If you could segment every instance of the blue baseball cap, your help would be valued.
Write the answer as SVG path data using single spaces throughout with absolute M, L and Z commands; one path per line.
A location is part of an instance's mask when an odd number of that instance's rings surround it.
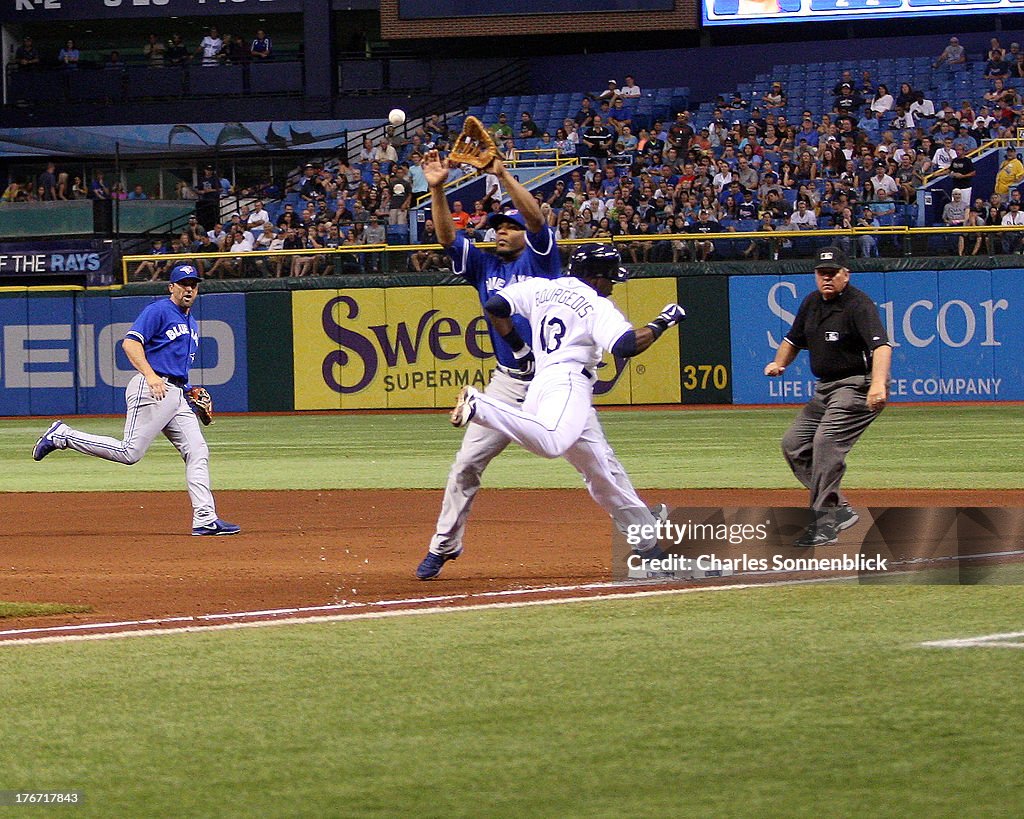
M 173 267 L 170 276 L 170 282 L 173 283 L 188 279 L 201 280 L 200 274 L 196 267 L 189 263 L 179 263 Z
M 511 222 L 521 229 L 526 230 L 526 225 L 525 220 L 518 209 L 511 209 L 506 211 L 497 213 L 493 213 L 488 216 L 488 223 L 489 227 L 496 228 L 503 221 Z

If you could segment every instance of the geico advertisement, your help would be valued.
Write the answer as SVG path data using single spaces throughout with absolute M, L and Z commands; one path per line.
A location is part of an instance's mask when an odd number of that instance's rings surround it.
M 0 384 L 0 415 L 118 413 L 125 411 L 124 387 L 136 372 L 121 349 L 121 342 L 142 309 L 158 299 L 151 297 L 94 298 L 79 296 L 0 298 Z M 246 357 L 245 296 L 241 294 L 212 294 L 200 296 L 193 311 L 200 328 L 200 345 L 190 373 L 192 383 L 210 387 L 218 409 L 241 412 L 248 409 L 248 379 Z
M 296 409 L 331 409 L 448 407 L 464 384 L 484 388 L 489 381 L 496 362 L 479 299 L 474 288 L 451 286 L 323 291 L 297 291 L 292 294 Z M 658 345 L 633 363 L 607 356 L 600 370 L 595 399 L 602 403 L 673 402 L 679 401 L 679 364 L 675 330 Z M 675 298 L 675 279 L 637 281 L 616 287 L 615 301 L 635 322 L 645 323 Z M 635 319 L 629 310 L 640 312 Z
M 968 401 L 1019 400 L 1024 398 L 1024 321 L 1015 292 L 1023 270 L 950 270 L 940 271 L 852 272 L 850 282 L 874 299 L 893 346 L 891 398 L 895 401 Z M 810 370 L 808 353 L 803 350 L 781 378 L 765 378 L 763 367 L 772 360 L 804 297 L 815 289 L 814 275 L 733 277 L 730 281 L 730 315 L 735 403 L 795 403 L 809 400 L 816 380 Z

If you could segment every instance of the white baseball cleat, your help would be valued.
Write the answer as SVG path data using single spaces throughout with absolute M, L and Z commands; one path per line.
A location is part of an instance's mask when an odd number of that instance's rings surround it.
M 477 393 L 476 389 L 469 386 L 465 386 L 461 390 L 458 396 L 456 404 L 450 414 L 450 420 L 453 426 L 457 428 L 466 426 L 474 416 L 476 411 L 475 400 Z

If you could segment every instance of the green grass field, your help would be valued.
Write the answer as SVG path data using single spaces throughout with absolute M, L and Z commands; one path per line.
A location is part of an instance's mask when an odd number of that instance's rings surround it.
M 217 489 L 441 488 L 460 438 L 442 413 L 387 415 L 317 415 L 222 417 L 206 432 L 212 448 L 211 467 Z M 639 488 L 797 487 L 779 452 L 779 439 L 795 415 L 794 408 L 666 411 L 602 411 L 600 416 L 610 442 Z M 846 487 L 989 488 L 1024 488 L 1024 452 L 1016 443 L 1024 438 L 1024 407 L 894 407 L 887 410 L 851 452 Z M 0 421 L 0 491 L 181 490 L 183 477 L 179 457 L 167 441 L 159 438 L 141 463 L 129 468 L 70 453 L 56 453 L 37 465 L 29 454 L 46 421 Z M 488 468 L 486 483 L 493 487 L 579 487 L 578 475 L 563 460 L 545 461 L 513 446 Z M 83 430 L 120 437 L 124 419 L 88 419 L 74 422 Z
M 924 649 L 919 641 L 1022 629 L 1018 587 L 864 587 L 835 585 L 779 588 L 509 610 L 68 645 L 0 649 L 6 680 L 2 788 L 83 789 L 83 816 L 148 816 L 1019 816 L 1024 810 L 1019 758 L 1024 719 L 1018 696 L 1024 652 L 1004 649 Z
M 991 585 L 993 573 L 979 572 L 978 585 L 958 586 L 938 574 L 932 584 L 818 584 L 633 599 L 54 645 L 0 646 L 4 719 L 0 734 L 0 789 L 76 789 L 86 794 L 76 816 L 225 816 L 780 816 L 1019 816 L 1024 814 L 1024 788 L 1019 773 L 1024 714 L 1018 703 L 1024 651 L 1004 648 L 922 649 L 919 642 L 1024 630 L 1019 585 Z M 459 439 L 441 414 L 222 418 L 209 432 L 217 488 L 440 487 Z M 1021 407 L 895 408 L 886 411 L 853 452 L 848 487 L 1021 488 L 1024 411 Z M 665 412 L 602 412 L 608 437 L 640 487 L 795 487 L 777 449 L 794 409 Z M 130 470 L 65 452 L 34 464 L 28 454 L 45 421 L 0 421 L 0 489 L 9 490 L 182 489 L 181 461 L 165 441 Z M 488 471 L 488 486 L 579 486 L 570 467 L 511 450 Z M 118 434 L 118 419 L 85 419 L 81 428 Z M 1024 580 L 1017 565 L 997 576 L 1005 584 Z

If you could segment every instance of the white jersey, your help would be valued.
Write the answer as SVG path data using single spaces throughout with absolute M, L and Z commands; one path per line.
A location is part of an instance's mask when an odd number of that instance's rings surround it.
M 609 299 L 603 297 L 583 281 L 574 277 L 562 277 L 554 280 L 534 278 L 504 287 L 499 293 L 512 307 L 512 312 L 528 319 L 532 329 L 531 346 L 534 352 L 538 374 L 551 365 L 567 363 L 593 368 L 602 360 L 602 350 L 611 350 L 617 340 L 634 328 Z

